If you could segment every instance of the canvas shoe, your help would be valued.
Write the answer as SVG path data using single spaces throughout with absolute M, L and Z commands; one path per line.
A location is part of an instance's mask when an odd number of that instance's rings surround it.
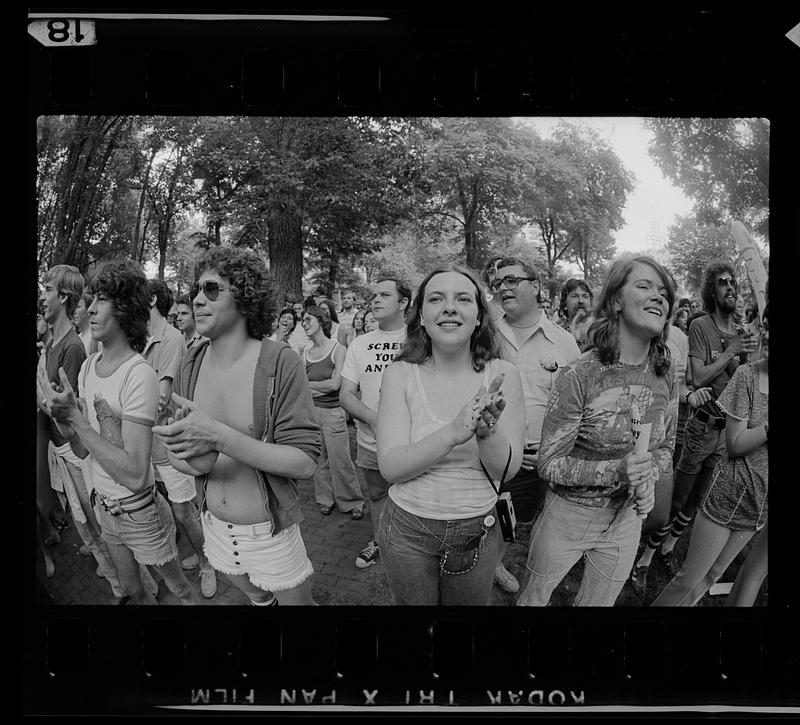
M 358 555 L 355 561 L 355 566 L 358 568 L 366 568 L 376 563 L 379 553 L 377 542 L 370 540 L 367 545 Z
M 199 566 L 199 559 L 198 554 L 194 553 L 189 556 L 185 558 L 181 561 L 181 568 L 186 571 L 197 569 Z

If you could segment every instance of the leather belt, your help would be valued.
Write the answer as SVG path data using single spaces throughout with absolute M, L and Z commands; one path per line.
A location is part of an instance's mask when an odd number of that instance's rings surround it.
M 714 428 L 720 430 L 726 428 L 726 417 L 711 416 L 708 412 L 701 409 L 698 409 L 695 413 L 695 417 L 703 423 L 710 425 Z
M 91 503 L 94 506 L 99 498 L 101 504 L 107 513 L 113 516 L 117 516 L 123 513 L 131 513 L 142 510 L 155 503 L 155 497 L 154 488 L 151 487 L 143 491 L 128 497 L 117 499 L 103 496 L 97 493 L 96 489 L 91 492 Z

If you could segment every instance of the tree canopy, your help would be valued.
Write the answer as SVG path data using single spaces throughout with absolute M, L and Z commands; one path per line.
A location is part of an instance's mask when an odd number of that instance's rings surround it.
M 596 276 L 614 253 L 613 233 L 622 224 L 622 209 L 633 180 L 611 149 L 590 131 L 563 123 L 550 139 L 542 139 L 528 123 L 505 118 L 223 117 L 52 116 L 40 118 L 37 190 L 40 267 L 69 262 L 88 273 L 98 261 L 120 255 L 156 265 L 159 278 L 168 278 L 183 291 L 190 285 L 194 259 L 208 245 L 233 244 L 255 248 L 269 264 L 278 296 L 301 289 L 303 277 L 333 285 L 357 282 L 356 267 L 370 274 L 399 265 L 413 277 L 437 262 L 458 261 L 479 269 L 491 253 L 524 253 L 554 277 L 564 262 L 576 262 L 588 277 Z

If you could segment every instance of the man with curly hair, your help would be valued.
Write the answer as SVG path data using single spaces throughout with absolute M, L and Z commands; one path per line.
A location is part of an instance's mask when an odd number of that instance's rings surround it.
M 182 604 L 200 604 L 200 599 L 180 568 L 173 516 L 168 504 L 155 490 L 151 460 L 152 428 L 157 416 L 159 390 L 156 374 L 141 354 L 148 336 L 150 288 L 141 268 L 129 259 L 106 263 L 94 276 L 88 288 L 94 297 L 88 311 L 93 338 L 104 344 L 101 352 L 84 361 L 78 376 L 78 398 L 64 368 L 59 369 L 60 388 L 39 377 L 39 390 L 43 403 L 55 421 L 60 434 L 67 440 L 78 458 L 87 458 L 94 490 L 91 497 L 94 511 L 120 582 L 135 604 L 153 604 L 157 602 L 140 578 L 139 564 L 153 566 Z
M 196 266 L 196 284 L 192 294 L 197 330 L 209 340 L 190 351 L 182 364 L 173 399 L 179 406 L 171 423 L 153 428 L 165 443 L 172 466 L 198 477 L 206 555 L 214 568 L 226 574 L 254 605 L 291 604 L 313 604 L 308 580 L 313 572 L 298 525 L 303 518 L 294 479 L 312 477 L 320 454 L 320 432 L 315 420 L 312 398 L 302 362 L 286 344 L 267 340 L 271 315 L 268 276 L 263 260 L 252 250 L 220 246 L 205 253 Z M 261 360 L 272 359 L 271 367 Z
M 692 320 L 689 329 L 689 362 L 694 389 L 711 387 L 711 399 L 690 414 L 685 426 L 683 447 L 676 467 L 670 524 L 655 535 L 662 539 L 661 554 L 664 562 L 674 577 L 680 568 L 673 550 L 676 542 L 691 522 L 707 490 L 713 473 L 725 448 L 725 430 L 726 418 L 715 401 L 725 388 L 740 362 L 740 356 L 756 350 L 756 337 L 750 332 L 737 333 L 734 321 L 738 286 L 733 267 L 725 262 L 713 262 L 705 269 L 701 295 L 707 314 Z

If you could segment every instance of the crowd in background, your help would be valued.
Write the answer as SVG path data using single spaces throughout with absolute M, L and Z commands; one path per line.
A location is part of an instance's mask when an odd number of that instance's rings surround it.
M 649 569 L 657 556 L 673 577 L 654 605 L 695 605 L 754 536 L 758 536 L 727 603 L 751 606 L 766 575 L 768 388 L 768 310 L 744 298 L 731 264 L 716 261 L 706 268 L 699 299 L 676 297 L 677 285 L 668 270 L 648 256 L 625 257 L 615 262 L 599 290 L 581 278 L 568 279 L 551 300 L 536 270 L 522 258 L 494 257 L 479 274 L 452 264 L 432 270 L 413 292 L 399 276 L 378 278 L 367 297 L 350 290 L 289 294 L 274 309 L 267 272 L 257 254 L 223 247 L 203 255 L 191 293 L 179 296 L 129 261 L 108 262 L 87 280 L 73 267 L 58 265 L 47 272 L 37 322 L 37 480 L 38 538 L 48 577 L 55 566 L 48 551 L 71 522 L 118 603 L 154 604 L 160 577 L 184 605 L 201 601 L 185 572 L 200 570 L 200 596 L 213 600 L 221 572 L 256 605 L 313 604 L 309 584 L 315 570 L 302 542 L 303 518 L 295 481 L 312 479 L 316 504 L 324 517 L 337 509 L 357 521 L 369 513 L 373 534 L 352 560 L 361 569 L 382 561 L 396 604 L 489 604 L 493 585 L 517 595 L 517 605 L 547 605 L 555 588 L 581 558 L 586 563 L 575 604 L 612 606 L 626 583 L 645 596 Z M 516 523 L 532 524 L 524 581 L 519 581 L 502 563 Z M 674 544 L 692 527 L 686 559 L 678 562 Z M 193 553 L 180 560 L 177 536 L 186 535 Z M 356 452 L 351 458 L 351 426 L 355 425 Z

